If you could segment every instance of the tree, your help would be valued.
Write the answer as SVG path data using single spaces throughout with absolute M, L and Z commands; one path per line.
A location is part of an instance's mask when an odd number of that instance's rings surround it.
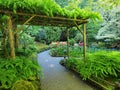
M 68 0 L 55 0 L 55 2 L 56 2 L 62 7 L 66 7 L 64 6 L 68 5 Z
M 50 27 L 44 27 L 44 29 L 46 33 L 46 43 L 49 44 L 53 41 L 60 41 L 61 29 L 62 28 L 56 27 L 48 26 Z
M 120 39 L 120 16 L 119 18 L 120 14 L 120 7 L 118 6 L 119 7 L 115 7 L 109 12 L 109 16 L 106 17 L 103 24 L 101 29 L 99 30 L 97 35 L 96 38 L 99 39 L 109 39 L 107 38 L 112 39 Z

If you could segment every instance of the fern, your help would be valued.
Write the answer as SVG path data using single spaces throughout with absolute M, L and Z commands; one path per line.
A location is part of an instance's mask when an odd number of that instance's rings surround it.
M 34 61 L 30 60 L 26 60 L 26 58 L 21 57 L 23 58 L 18 58 L 15 60 L 2 60 L 0 63 L 0 81 L 2 85 L 2 86 L 0 87 L 5 88 L 7 89 L 12 87 L 13 83 L 14 83 L 18 80 L 25 79 L 23 80 L 28 80 L 30 76 L 31 77 L 34 77 L 32 76 L 40 78 L 42 74 L 41 75 L 41 70 L 39 66 L 36 64 L 32 62 Z
M 112 76 L 112 77 L 116 77 L 117 78 L 119 76 L 120 72 L 120 58 L 119 60 L 120 56 L 119 57 L 120 53 L 120 52 L 118 52 L 112 51 L 114 52 L 99 51 L 100 52 L 91 53 L 93 54 L 88 54 L 86 62 L 85 62 L 81 60 L 81 63 L 80 60 L 77 60 L 73 59 L 73 58 L 66 61 L 66 66 L 70 68 L 73 68 L 74 67 L 77 71 L 78 72 L 83 76 L 83 79 L 86 79 L 92 77 L 96 76 L 94 77 L 108 78 Z

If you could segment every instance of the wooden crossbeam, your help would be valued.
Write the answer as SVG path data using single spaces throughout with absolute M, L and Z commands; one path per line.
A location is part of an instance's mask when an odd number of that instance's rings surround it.
M 17 29 L 14 33 L 15 34 L 23 28 L 23 26 L 33 19 L 36 15 L 31 16 L 28 20 L 27 20 L 18 28 Z
M 83 32 L 80 28 L 76 22 L 74 22 L 74 23 L 79 31 L 80 31 L 83 36 Z
M 52 17 L 44 15 L 34 14 L 22 13 L 18 12 L 15 14 L 14 13 L 10 11 L 6 11 L 0 10 L 0 13 L 12 14 L 16 15 L 31 16 L 36 15 L 37 17 L 46 18 L 54 19 L 57 20 L 55 19 L 62 20 L 73 21 L 86 22 L 87 22 L 87 19 L 75 19 L 71 18 L 73 19 L 69 18 L 61 17 L 56 16 Z

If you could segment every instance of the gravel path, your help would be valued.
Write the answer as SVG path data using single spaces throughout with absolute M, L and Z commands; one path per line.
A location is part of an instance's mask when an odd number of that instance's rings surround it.
M 60 60 L 64 58 L 62 57 L 51 57 L 49 54 L 49 50 L 44 52 L 43 52 L 39 54 L 38 55 L 38 61 L 42 68 L 43 68 L 44 76 L 41 80 L 41 86 L 42 90 L 94 90 L 93 88 L 89 86 L 81 80 L 78 76 L 73 73 L 69 71 L 59 64 Z

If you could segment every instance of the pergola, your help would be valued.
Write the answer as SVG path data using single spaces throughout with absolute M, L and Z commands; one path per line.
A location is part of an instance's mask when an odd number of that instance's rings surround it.
M 69 52 L 70 52 L 69 49 L 69 28 L 76 27 L 77 27 L 77 28 L 81 33 L 83 36 L 84 46 L 83 50 L 84 54 L 84 59 L 86 59 L 86 23 L 89 21 L 86 19 L 75 19 L 64 17 L 56 16 L 52 17 L 44 15 L 33 14 L 25 13 L 18 12 L 14 13 L 10 11 L 8 11 L 0 10 L 0 14 L 3 15 L 7 15 L 9 18 L 6 23 L 8 29 L 10 42 L 11 56 L 13 59 L 15 56 L 15 48 L 12 46 L 14 46 L 14 42 L 13 41 L 14 37 L 13 36 L 22 29 L 24 25 L 34 25 L 47 26 L 51 26 L 66 27 L 67 31 L 67 52 L 68 58 L 70 57 Z M 22 25 L 20 27 L 16 28 L 14 32 L 13 33 L 12 28 L 14 24 L 17 24 Z M 81 30 L 81 27 L 80 29 L 79 25 L 83 25 L 83 30 Z

